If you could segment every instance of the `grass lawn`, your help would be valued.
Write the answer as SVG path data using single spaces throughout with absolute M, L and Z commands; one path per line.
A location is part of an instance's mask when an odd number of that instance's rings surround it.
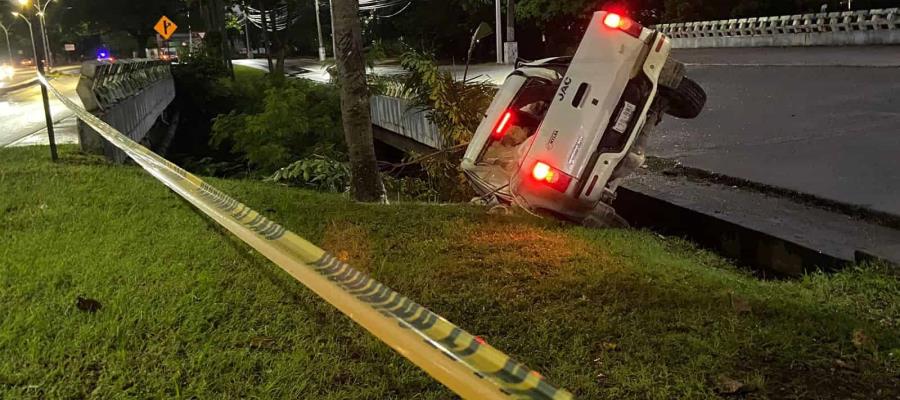
M 217 186 L 529 365 L 582 398 L 635 399 L 720 398 L 734 380 L 743 383 L 743 398 L 896 399 L 900 394 L 900 277 L 887 267 L 865 266 L 832 275 L 814 275 L 791 281 L 761 281 L 726 261 L 680 240 L 640 231 L 583 229 L 521 216 L 493 216 L 476 207 L 420 204 L 357 205 L 340 196 L 286 188 L 258 182 L 211 180 Z M 45 148 L 0 149 L 0 398 L 168 398 L 449 399 L 454 395 L 242 244 L 226 234 L 137 167 L 116 167 L 63 146 L 59 164 L 49 163 Z M 92 314 L 76 306 L 79 297 L 98 300 L 102 308 Z
M 266 71 L 259 69 L 247 66 L 239 65 L 234 65 L 233 67 L 236 80 L 258 80 L 264 77 L 267 73 Z

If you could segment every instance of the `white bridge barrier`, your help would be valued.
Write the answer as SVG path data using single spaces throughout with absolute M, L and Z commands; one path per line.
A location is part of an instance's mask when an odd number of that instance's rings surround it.
M 896 8 L 880 9 L 767 17 L 760 17 L 667 24 L 661 24 L 653 27 L 671 38 L 674 48 L 743 47 L 796 46 L 884 45 L 900 44 L 900 10 Z

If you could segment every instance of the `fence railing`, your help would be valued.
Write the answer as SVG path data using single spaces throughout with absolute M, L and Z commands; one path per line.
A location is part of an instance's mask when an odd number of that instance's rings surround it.
M 878 9 L 823 13 L 815 13 L 765 17 L 759 17 L 664 24 L 653 26 L 659 31 L 674 39 L 673 44 L 677 47 L 726 47 L 748 45 L 766 45 L 765 41 L 750 42 L 746 41 L 717 42 L 708 40 L 696 40 L 692 41 L 680 39 L 768 37 L 783 35 L 809 35 L 824 34 L 820 39 L 784 40 L 774 42 L 770 45 L 795 45 L 890 44 L 900 42 L 900 11 L 896 8 Z
M 742 36 L 782 34 L 860 31 L 889 30 L 900 29 L 900 22 L 897 8 L 854 11 L 762 17 L 664 24 L 653 27 L 671 38 Z
M 175 97 L 174 81 L 169 63 L 156 60 L 119 60 L 114 63 L 91 61 L 83 64 L 77 92 L 86 110 L 92 113 L 136 142 L 142 142 Z M 106 142 L 90 127 L 79 123 L 79 137 L 83 150 L 93 153 L 103 154 L 113 161 L 122 162 L 127 158 L 125 153 Z

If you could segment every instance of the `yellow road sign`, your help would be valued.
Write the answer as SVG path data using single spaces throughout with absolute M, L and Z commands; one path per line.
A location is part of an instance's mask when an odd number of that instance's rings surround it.
M 162 16 L 159 20 L 154 27 L 155 31 L 165 40 L 167 40 L 174 34 L 177 29 L 177 25 L 166 16 Z

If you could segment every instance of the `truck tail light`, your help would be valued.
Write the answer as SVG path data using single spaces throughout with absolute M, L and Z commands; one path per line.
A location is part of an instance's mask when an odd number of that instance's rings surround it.
M 636 38 L 639 38 L 643 28 L 640 24 L 628 18 L 615 13 L 609 13 L 604 17 L 603 24 L 609 28 L 620 30 Z
M 572 178 L 564 173 L 542 162 L 537 162 L 532 170 L 532 177 L 539 182 L 547 185 L 561 192 L 565 192 L 568 188 L 571 182 Z
M 495 140 L 499 140 L 503 138 L 511 126 L 514 118 L 513 119 L 514 115 L 512 111 L 506 111 L 498 122 L 495 128 L 492 132 L 492 138 Z
M 604 19 L 604 24 L 610 28 L 618 29 L 622 20 L 621 16 L 615 13 L 608 13 Z

